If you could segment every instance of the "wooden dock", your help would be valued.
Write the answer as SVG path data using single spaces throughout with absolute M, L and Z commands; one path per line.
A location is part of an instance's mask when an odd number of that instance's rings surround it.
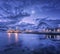
M 60 32 L 26 32 L 24 33 L 31 34 L 40 34 L 51 35 L 60 35 Z
M 23 32 L 19 31 L 21 32 L 7 32 L 10 33 L 21 33 L 25 34 L 23 33 L 28 34 L 40 34 L 51 35 L 60 35 L 60 32 L 40 32 L 36 31 L 30 32 L 25 32 L 21 31 Z

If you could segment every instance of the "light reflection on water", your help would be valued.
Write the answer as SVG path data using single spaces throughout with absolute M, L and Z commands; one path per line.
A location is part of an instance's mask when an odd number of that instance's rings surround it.
M 23 46 L 26 46 L 32 49 L 33 48 L 38 47 L 36 46 L 40 46 L 41 43 L 43 47 L 44 44 L 45 46 L 49 44 L 53 44 L 53 41 L 52 43 L 51 39 L 47 38 L 47 35 L 46 38 L 46 39 L 43 39 L 44 38 L 45 38 L 45 35 L 32 34 L 26 34 L 14 33 L 0 33 L 0 47 L 3 46 L 7 45 L 8 44 L 15 43 L 16 41 L 16 43 L 20 41 L 22 41 Z M 60 36 L 59 35 L 55 38 L 59 40 L 60 40 Z M 42 40 L 40 39 L 41 38 L 42 38 Z M 51 38 L 51 34 L 50 37 Z
M 18 40 L 18 33 L 15 33 L 15 39 L 17 43 Z
M 57 38 L 59 41 L 60 39 L 60 35 L 57 35 L 56 39 Z
M 7 33 L 8 35 L 9 40 L 10 39 L 11 33 Z
M 11 36 L 14 35 L 15 41 L 16 42 L 18 42 L 18 33 L 7 33 L 8 35 L 9 43 L 11 40 Z

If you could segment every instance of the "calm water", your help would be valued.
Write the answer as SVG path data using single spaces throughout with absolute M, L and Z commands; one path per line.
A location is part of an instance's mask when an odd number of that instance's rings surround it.
M 60 36 L 58 35 L 55 39 L 48 38 L 46 35 L 38 35 L 38 34 L 21 34 L 19 33 L 19 34 L 18 33 L 14 33 L 12 34 L 12 33 L 0 33 L 0 51 L 1 53 L 0 54 L 2 54 L 3 51 L 3 54 L 6 53 L 6 54 L 9 54 L 10 53 L 11 54 L 11 53 L 14 53 L 15 54 L 14 52 L 16 51 L 16 53 L 18 53 L 18 54 L 21 53 L 21 54 L 24 54 L 24 53 L 29 54 L 30 53 L 30 54 L 35 54 L 35 53 L 37 54 L 37 53 L 39 54 L 42 53 L 43 54 L 53 53 L 53 54 L 60 53 L 59 51 L 60 51 Z M 47 52 L 47 51 L 44 51 L 44 50 L 47 50 L 47 49 L 50 50 Z M 10 50 L 10 48 L 14 50 Z M 42 53 L 42 49 L 44 53 Z M 52 51 L 52 49 L 54 50 Z M 7 52 L 5 52 L 6 50 Z M 24 49 L 24 50 L 21 49 Z M 50 48 L 52 48 L 50 49 Z M 24 51 L 24 50 L 26 50 Z M 45 49 L 46 48 L 46 49 Z M 41 52 L 40 52 L 41 51 Z

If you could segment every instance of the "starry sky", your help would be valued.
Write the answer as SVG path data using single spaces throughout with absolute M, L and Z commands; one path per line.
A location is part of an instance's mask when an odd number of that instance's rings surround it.
M 47 19 L 56 20 L 56 19 L 60 19 L 60 0 L 0 0 L 0 26 L 1 24 L 8 25 L 15 25 L 19 24 L 23 22 L 29 23 L 36 24 L 36 23 L 35 19 L 39 18 L 42 19 L 48 17 Z

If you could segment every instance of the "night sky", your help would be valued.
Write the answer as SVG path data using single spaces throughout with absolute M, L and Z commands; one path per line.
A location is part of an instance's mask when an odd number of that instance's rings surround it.
M 19 24 L 23 22 L 29 23 L 36 24 L 36 21 L 33 19 L 37 19 L 40 18 L 40 19 L 48 17 L 47 19 L 51 19 L 49 20 L 54 19 L 52 20 L 60 19 L 60 0 L 0 0 L 0 26 L 2 24 L 10 26 L 11 25 L 15 25 Z

